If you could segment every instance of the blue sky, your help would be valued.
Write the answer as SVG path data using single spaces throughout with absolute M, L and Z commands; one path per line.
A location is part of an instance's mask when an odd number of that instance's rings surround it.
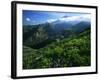
M 75 13 L 65 12 L 67 13 L 63 12 L 53 12 L 41 11 L 37 11 L 27 10 L 23 10 L 23 25 L 32 25 L 44 23 L 48 21 L 49 20 L 53 20 L 58 19 L 64 17 L 78 16 L 80 16 L 85 14 L 87 13 L 77 13 L 73 12 Z

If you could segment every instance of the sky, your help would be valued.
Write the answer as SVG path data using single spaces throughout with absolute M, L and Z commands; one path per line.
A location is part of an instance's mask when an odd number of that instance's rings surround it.
M 23 25 L 34 25 L 43 23 L 48 22 L 50 22 L 60 19 L 64 20 L 65 18 L 65 17 L 69 19 L 67 20 L 72 20 L 77 18 L 77 20 L 80 16 L 84 16 L 88 18 L 89 18 L 88 14 L 89 15 L 88 13 L 78 13 L 72 12 L 74 13 L 70 12 L 52 12 L 48 11 L 50 12 L 44 11 L 39 11 L 27 10 L 23 10 L 23 14 L 22 12 L 23 16 Z

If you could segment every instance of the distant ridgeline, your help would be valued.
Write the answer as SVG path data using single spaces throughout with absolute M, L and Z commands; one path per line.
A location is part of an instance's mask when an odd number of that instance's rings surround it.
M 56 22 L 58 21 L 51 23 L 47 23 L 35 25 L 24 25 L 23 28 L 23 41 L 24 45 L 34 48 L 41 48 L 55 41 L 59 41 L 65 38 L 69 38 L 70 37 L 74 38 L 75 37 L 80 33 L 88 29 L 90 29 L 90 23 L 88 22 L 84 22 L 86 21 L 80 22 L 78 23 L 73 25 L 72 23 L 60 22 L 61 21 Z

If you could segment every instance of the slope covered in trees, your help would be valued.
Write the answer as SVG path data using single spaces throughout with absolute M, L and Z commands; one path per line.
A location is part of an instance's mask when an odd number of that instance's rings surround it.
M 57 38 L 51 42 L 47 41 L 46 45 L 38 48 L 34 48 L 34 46 L 26 45 L 24 43 L 23 50 L 23 69 L 31 69 L 44 68 L 48 68 L 65 67 L 73 67 L 86 66 L 90 66 L 91 60 L 91 56 L 90 58 L 91 54 L 90 55 L 91 48 L 90 50 L 91 45 L 90 42 L 91 44 L 90 37 L 90 28 L 86 29 L 84 31 L 77 34 L 75 34 L 72 32 L 70 33 L 72 34 L 67 37 L 64 36 L 64 38 Z M 46 33 L 45 35 L 45 32 L 41 32 L 43 33 L 41 34 L 43 38 L 44 38 L 48 37 Z M 63 34 L 66 35 L 68 31 L 66 33 L 66 29 Z M 43 43 L 43 45 L 45 41 L 46 42 L 45 40 Z M 41 44 L 42 46 L 42 43 Z

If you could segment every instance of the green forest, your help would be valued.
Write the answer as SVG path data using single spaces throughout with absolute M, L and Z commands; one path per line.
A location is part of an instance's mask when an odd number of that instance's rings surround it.
M 41 36 L 42 36 L 40 40 L 39 38 L 34 40 L 34 44 L 31 43 L 30 44 L 31 38 L 27 39 L 26 42 L 24 40 L 23 45 L 23 69 L 33 69 L 46 68 L 50 68 L 67 67 L 73 67 L 90 66 L 91 64 L 91 53 L 90 55 L 91 47 L 90 32 L 90 28 L 87 29 L 85 29 L 85 30 L 75 34 L 75 33 L 72 32 L 67 30 L 63 31 L 65 33 L 61 33 L 64 35 L 68 35 L 68 36 L 63 37 L 62 35 L 60 38 L 56 36 L 57 37 L 53 40 L 48 39 L 47 41 L 47 37 L 48 38 L 46 34 L 40 29 L 39 29 L 41 33 L 40 37 Z M 37 35 L 37 37 L 40 36 L 34 33 L 34 35 Z M 36 43 L 37 42 L 35 41 L 42 42 L 40 43 Z M 31 34 L 30 32 L 29 36 Z M 26 38 L 25 35 L 24 38 Z M 35 43 L 37 44 L 35 46 Z M 68 34 L 72 34 L 70 35 Z

